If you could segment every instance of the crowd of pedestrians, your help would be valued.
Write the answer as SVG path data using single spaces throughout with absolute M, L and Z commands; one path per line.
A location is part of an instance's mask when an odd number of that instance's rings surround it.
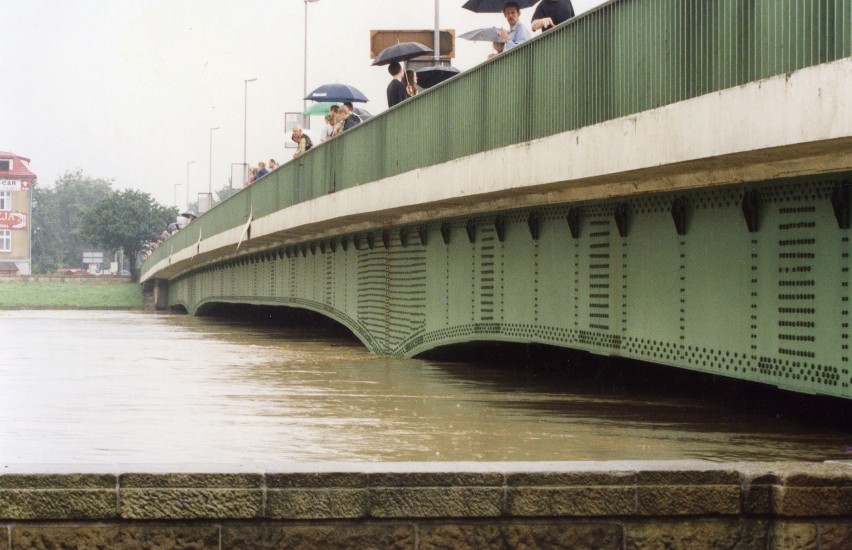
M 508 29 L 499 29 L 498 33 L 502 41 L 493 43 L 495 51 L 489 58 L 509 50 L 531 38 L 536 31 L 547 31 L 575 16 L 571 0 L 541 0 L 533 14 L 530 26 L 520 20 L 520 7 L 516 1 L 507 1 L 502 10 L 508 24 Z M 340 105 L 331 106 L 329 114 L 325 116 L 325 125 L 321 133 L 320 142 L 326 142 L 361 123 L 368 113 L 358 111 L 349 101 Z M 417 95 L 419 90 L 416 71 L 404 70 L 400 63 L 394 62 L 387 67 L 392 79 L 387 88 L 387 100 L 389 108 Z M 154 241 L 147 243 L 145 249 L 140 254 L 140 259 L 145 259 L 166 240 L 196 217 L 193 213 L 184 213 L 178 219 L 184 223 L 177 222 L 170 224 Z M 292 129 L 290 138 L 296 145 L 296 150 L 292 155 L 295 160 L 314 146 L 311 138 L 299 125 Z M 244 186 L 249 186 L 280 167 L 273 157 L 267 162 L 262 161 L 252 168 Z
M 520 20 L 520 5 L 515 1 L 507 1 L 504 6 L 502 12 L 508 24 L 508 29 L 499 29 L 498 33 L 502 41 L 494 43 L 495 52 L 490 57 L 509 50 L 530 39 L 536 31 L 546 31 L 574 17 L 575 14 L 571 0 L 542 0 L 535 9 L 530 26 Z M 419 90 L 416 71 L 404 70 L 400 62 L 393 62 L 387 67 L 392 79 L 387 88 L 387 102 L 389 108 L 417 95 Z M 325 124 L 321 131 L 320 142 L 326 142 L 361 123 L 364 117 L 348 102 L 341 105 L 333 105 L 328 115 L 325 116 Z M 299 125 L 292 129 L 290 140 L 297 145 L 291 158 L 296 159 L 312 148 L 314 144 L 311 138 Z M 252 171 L 244 185 L 250 185 L 278 167 L 274 159 L 270 159 L 268 166 L 262 161 Z
M 509 1 L 504 5 L 503 14 L 508 24 L 508 29 L 499 29 L 498 33 L 503 41 L 494 43 L 495 52 L 490 57 L 509 50 L 531 38 L 535 31 L 546 31 L 574 17 L 574 11 L 571 0 L 542 0 L 538 5 L 532 17 L 531 26 L 520 20 L 520 8 L 517 2 Z M 387 88 L 387 102 L 389 108 L 418 94 L 417 75 L 414 70 L 404 70 L 400 62 L 393 62 L 387 67 L 392 79 Z M 326 142 L 361 123 L 364 117 L 355 109 L 352 103 L 347 102 L 342 105 L 333 105 L 328 115 L 325 116 L 325 125 L 321 132 L 320 142 Z M 292 159 L 298 158 L 314 146 L 312 139 L 299 125 L 292 129 L 290 139 L 297 145 Z M 249 186 L 277 168 L 278 164 L 271 158 L 268 164 L 262 161 L 250 170 L 245 186 Z

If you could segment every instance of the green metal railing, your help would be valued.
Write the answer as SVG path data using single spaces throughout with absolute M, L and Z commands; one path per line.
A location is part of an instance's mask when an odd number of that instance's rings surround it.
M 587 126 L 768 77 L 852 55 L 852 0 L 623 0 L 610 2 L 521 46 L 496 57 L 356 127 L 343 136 L 315 148 L 222 203 L 170 239 L 143 266 L 143 272 L 170 254 L 209 236 L 245 223 L 250 213 L 257 218 L 312 198 L 405 172 L 485 151 Z

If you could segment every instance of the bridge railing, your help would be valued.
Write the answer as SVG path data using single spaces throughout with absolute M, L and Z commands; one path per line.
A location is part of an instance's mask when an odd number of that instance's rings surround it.
M 217 206 L 172 238 L 143 264 L 143 273 L 171 253 L 222 231 L 245 224 L 250 214 L 256 218 L 313 198 L 430 165 L 599 123 L 760 79 L 852 55 L 852 0 L 616 0 L 585 14 L 529 42 L 489 60 L 365 122 L 336 139 L 316 147 Z

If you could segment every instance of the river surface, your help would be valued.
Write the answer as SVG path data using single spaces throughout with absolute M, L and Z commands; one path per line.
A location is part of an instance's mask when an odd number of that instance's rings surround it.
M 322 330 L 307 331 L 185 316 L 99 311 L 0 311 L 4 356 L 0 364 L 0 467 L 15 465 L 213 464 L 231 466 L 269 466 L 296 461 L 503 461 L 672 459 L 699 458 L 713 460 L 823 460 L 852 458 L 852 428 L 821 428 L 685 397 L 638 394 L 634 392 L 588 392 L 502 364 L 457 363 L 372 356 L 356 340 L 329 336 Z

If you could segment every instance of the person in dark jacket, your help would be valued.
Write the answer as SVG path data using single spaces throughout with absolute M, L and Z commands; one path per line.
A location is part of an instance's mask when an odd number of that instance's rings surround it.
M 531 28 L 533 32 L 539 30 L 546 31 L 574 17 L 575 13 L 571 0 L 542 0 L 537 7 L 533 15 L 532 20 Z
M 387 88 L 387 93 L 388 107 L 390 108 L 401 102 L 408 98 L 405 85 L 402 81 L 403 72 L 400 63 L 394 62 L 389 65 L 388 70 L 392 77 L 391 81 Z

